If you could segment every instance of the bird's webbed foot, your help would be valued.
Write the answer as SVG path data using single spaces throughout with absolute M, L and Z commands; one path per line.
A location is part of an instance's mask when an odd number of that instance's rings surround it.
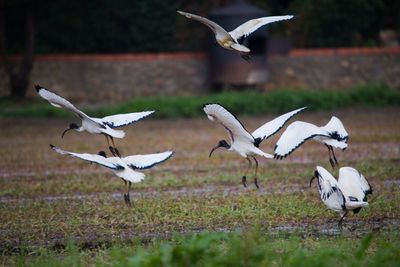
M 254 183 L 258 190 L 260 188 L 258 184 L 258 182 L 257 177 L 254 177 Z
M 115 146 L 114 148 L 113 148 L 116 154 L 120 159 L 121 157 L 121 155 L 119 151 Z
M 113 156 L 120 157 L 121 159 L 121 155 L 119 151 L 116 147 L 109 146 L 109 149 Z
M 130 198 L 129 194 L 124 194 L 124 199 L 125 203 L 127 206 L 131 206 Z
M 241 53 L 240 55 L 246 62 L 251 63 L 251 56 L 247 53 L 248 54 Z
M 244 187 L 247 187 L 246 180 L 246 176 L 243 176 L 242 179 L 242 183 Z

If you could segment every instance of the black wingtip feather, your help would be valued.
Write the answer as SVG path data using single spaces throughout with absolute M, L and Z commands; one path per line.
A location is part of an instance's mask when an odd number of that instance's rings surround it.
M 50 145 L 50 146 L 53 150 L 55 147 L 55 146 L 51 144 Z

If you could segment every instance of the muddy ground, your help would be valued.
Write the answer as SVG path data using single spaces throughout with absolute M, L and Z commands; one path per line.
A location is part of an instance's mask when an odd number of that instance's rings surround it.
M 247 161 L 236 154 L 218 149 L 210 159 L 207 155 L 220 139 L 228 139 L 224 130 L 204 117 L 196 119 L 174 120 L 153 120 L 149 118 L 124 128 L 127 137 L 115 141 L 123 156 L 172 150 L 176 152 L 171 159 L 149 170 L 144 170 L 146 177 L 144 181 L 133 186 L 131 193 L 132 207 L 125 206 L 122 195 L 124 188 L 123 183 L 106 168 L 57 153 L 50 149 L 49 143 L 68 151 L 94 153 L 107 149 L 105 137 L 70 131 L 61 140 L 61 133 L 74 119 L 0 119 L 0 207 L 0 251 L 10 251 L 24 247 L 30 248 L 63 246 L 68 242 L 90 245 L 118 240 L 129 240 L 134 237 L 149 238 L 156 236 L 167 236 L 174 232 L 192 233 L 202 231 L 243 231 L 252 227 L 260 227 L 267 232 L 298 231 L 314 234 L 339 234 L 336 224 L 339 215 L 329 210 L 321 203 L 315 183 L 311 188 L 307 185 L 316 165 L 323 166 L 337 176 L 338 170 L 332 170 L 328 161 L 328 150 L 322 145 L 311 141 L 307 142 L 286 159 L 281 161 L 260 158 L 259 190 L 252 185 L 245 189 L 241 184 L 241 177 L 247 165 Z M 350 137 L 346 151 L 334 150 L 341 166 L 351 166 L 361 171 L 375 189 L 369 205 L 358 214 L 350 214 L 345 221 L 345 231 L 357 236 L 377 228 L 398 235 L 398 225 L 400 218 L 400 163 L 399 158 L 400 136 L 400 107 L 385 108 L 348 108 L 340 110 L 319 112 L 307 111 L 295 116 L 291 121 L 301 120 L 320 125 L 325 125 L 333 114 L 343 121 Z M 269 115 L 262 117 L 240 117 L 241 121 L 250 132 L 275 116 Z M 276 142 L 283 130 L 260 145 L 260 149 L 272 154 Z M 251 183 L 253 171 L 248 176 Z

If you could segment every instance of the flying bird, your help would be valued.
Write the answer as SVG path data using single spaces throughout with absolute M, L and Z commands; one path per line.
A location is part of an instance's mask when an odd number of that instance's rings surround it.
M 219 141 L 217 145 L 210 151 L 209 158 L 214 151 L 220 147 L 226 148 L 227 150 L 236 152 L 243 157 L 247 159 L 248 163 L 248 166 L 242 178 L 242 182 L 245 188 L 246 186 L 246 176 L 252 164 L 251 157 L 255 162 L 256 166 L 254 180 L 256 187 L 259 188 L 257 180 L 258 162 L 255 156 L 257 155 L 272 159 L 272 155 L 264 152 L 258 148 L 260 144 L 263 140 L 267 139 L 279 131 L 291 117 L 309 107 L 303 107 L 287 113 L 278 117 L 271 121 L 266 123 L 257 129 L 251 134 L 247 131 L 240 121 L 230 112 L 219 104 L 207 104 L 203 106 L 204 113 L 205 112 L 210 120 L 215 121 L 222 125 L 226 131 L 230 140 L 230 146 L 226 140 Z
M 278 140 L 274 150 L 274 158 L 281 160 L 289 155 L 304 143 L 311 138 L 318 142 L 325 144 L 328 149 L 329 157 L 329 161 L 333 169 L 338 163 L 332 147 L 339 148 L 345 150 L 348 145 L 347 143 L 349 138 L 348 134 L 340 120 L 336 117 L 332 116 L 331 120 L 324 126 L 319 127 L 313 124 L 301 121 L 295 121 L 289 125 Z
M 125 132 L 121 130 L 114 130 L 114 128 L 125 126 L 140 120 L 154 113 L 156 111 L 147 111 L 113 115 L 102 118 L 94 118 L 90 117 L 76 107 L 67 100 L 56 94 L 46 89 L 39 85 L 36 85 L 35 88 L 40 96 L 48 101 L 52 105 L 58 108 L 63 108 L 73 113 L 82 120 L 82 124 L 80 127 L 75 123 L 71 123 L 67 129 L 62 134 L 62 139 L 68 130 L 75 130 L 79 132 L 86 131 L 92 134 L 103 134 L 106 138 L 110 150 L 113 155 L 121 157 L 119 152 L 115 145 L 113 138 L 122 138 L 125 136 Z M 113 146 L 110 145 L 109 138 L 111 141 Z
M 313 179 L 318 178 L 318 189 L 322 200 L 329 209 L 339 212 L 341 217 L 338 224 L 339 228 L 342 228 L 342 221 L 351 209 L 356 214 L 364 207 L 368 206 L 367 197 L 368 194 L 372 194 L 372 189 L 370 185 L 363 175 L 355 169 L 350 167 L 343 167 L 339 169 L 339 176 L 338 181 L 325 169 L 323 167 L 317 166 L 313 176 L 310 181 L 310 188 L 312 183 Z
M 175 153 L 171 151 L 168 151 L 160 153 L 140 155 L 133 155 L 121 158 L 119 157 L 106 157 L 105 151 L 100 151 L 99 154 L 80 153 L 76 153 L 65 151 L 54 146 L 55 145 L 50 145 L 51 148 L 57 152 L 63 155 L 68 155 L 101 165 L 110 169 L 112 172 L 123 180 L 127 188 L 127 192 L 124 196 L 125 203 L 128 205 L 130 204 L 130 199 L 129 195 L 130 189 L 132 183 L 137 183 L 144 179 L 146 175 L 141 172 L 135 171 L 138 170 L 147 169 L 165 161 L 171 157 Z
M 267 24 L 284 20 L 288 20 L 294 18 L 294 15 L 275 16 L 263 17 L 250 20 L 237 27 L 237 28 L 229 32 L 216 23 L 204 17 L 197 15 L 177 10 L 178 13 L 190 19 L 196 20 L 204 24 L 210 28 L 214 32 L 217 43 L 222 47 L 226 49 L 235 51 L 244 59 L 247 61 L 251 60 L 249 55 L 250 49 L 242 44 L 239 44 L 238 40 L 243 37 L 245 38 L 258 29 L 263 26 Z

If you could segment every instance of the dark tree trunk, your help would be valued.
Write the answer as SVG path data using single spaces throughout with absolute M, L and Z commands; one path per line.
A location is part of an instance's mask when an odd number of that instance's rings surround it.
M 7 49 L 6 29 L 5 22 L 6 24 L 5 11 L 6 7 L 2 5 L 0 12 L 0 38 L 1 52 L 3 57 L 3 61 L 10 79 L 10 96 L 18 98 L 23 98 L 27 92 L 30 74 L 33 66 L 34 58 L 34 37 L 35 33 L 34 20 L 34 12 L 33 3 L 28 1 L 25 4 L 23 8 L 25 13 L 25 50 L 22 59 L 14 60 L 10 60 Z

